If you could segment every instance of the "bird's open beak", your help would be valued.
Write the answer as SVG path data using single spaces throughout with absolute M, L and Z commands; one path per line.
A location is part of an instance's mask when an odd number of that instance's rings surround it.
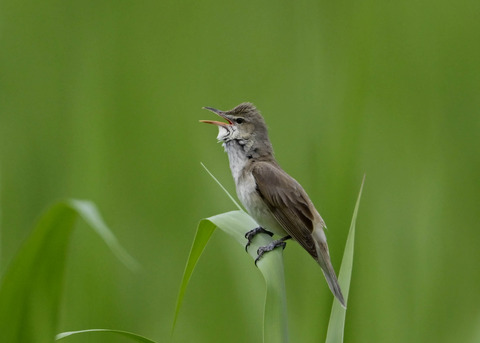
M 231 120 L 228 119 L 225 115 L 225 113 L 217 109 L 209 107 L 203 107 L 203 109 L 206 109 L 217 114 L 218 115 L 228 121 L 228 123 L 221 122 L 217 121 L 205 120 L 200 120 L 200 122 L 204 123 L 213 124 L 219 126 L 228 126 L 233 124 Z

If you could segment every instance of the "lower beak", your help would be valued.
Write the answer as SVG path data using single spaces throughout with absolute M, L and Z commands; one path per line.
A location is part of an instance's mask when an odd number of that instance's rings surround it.
M 219 126 L 228 126 L 231 124 L 217 121 L 205 120 L 200 120 L 198 121 L 204 123 L 213 124 Z

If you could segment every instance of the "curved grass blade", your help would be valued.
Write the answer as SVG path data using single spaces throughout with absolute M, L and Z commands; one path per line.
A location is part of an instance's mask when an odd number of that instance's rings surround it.
M 102 218 L 95 205 L 89 201 L 71 199 L 67 201 L 73 209 L 74 208 L 82 218 L 105 242 L 116 257 L 128 268 L 133 271 L 137 271 L 142 268 L 137 261 L 130 256 L 120 244 L 115 236 L 105 223 Z
M 247 242 L 244 234 L 259 225 L 246 213 L 222 185 L 205 166 L 202 162 L 203 167 L 229 197 L 239 210 L 220 214 L 200 221 L 183 276 L 177 300 L 171 334 L 173 336 L 178 316 L 188 283 L 195 267 L 216 226 L 233 237 L 243 248 Z M 257 265 L 266 282 L 266 290 L 263 339 L 263 343 L 288 343 L 288 328 L 286 294 L 283 261 L 283 252 L 279 248 L 264 255 Z M 257 256 L 256 252 L 260 246 L 267 245 L 274 240 L 269 236 L 264 234 L 258 234 L 254 239 L 247 251 L 254 260 Z
M 258 268 L 263 275 L 266 285 L 265 307 L 264 315 L 263 338 L 263 343 L 283 343 L 288 342 L 288 323 L 285 281 L 282 249 L 275 249 L 262 257 L 257 264 Z M 242 211 L 233 211 L 208 218 L 208 220 L 212 222 L 223 231 L 230 235 L 243 247 L 248 243 L 244 236 L 246 232 L 259 226 L 249 215 Z M 267 245 L 274 240 L 266 234 L 256 235 L 247 251 L 254 260 L 257 256 L 257 251 L 259 247 Z
M 125 331 L 118 330 L 104 329 L 91 329 L 87 330 L 84 330 L 67 332 L 61 333 L 56 336 L 56 340 L 59 340 L 73 335 L 93 333 L 100 333 L 115 334 L 129 338 L 133 340 L 134 341 L 142 343 L 157 343 L 154 341 L 146 338 L 142 336 Z
M 179 312 L 181 307 L 188 283 L 195 267 L 209 240 L 215 229 L 215 225 L 207 220 L 202 220 L 198 225 L 196 234 L 191 249 L 184 272 L 181 283 L 179 293 L 177 299 L 173 323 L 171 331 L 171 335 L 173 335 L 176 324 L 178 317 Z
M 0 285 L 0 341 L 12 343 L 23 342 L 36 343 L 51 342 L 55 336 L 58 319 L 58 309 L 62 290 L 65 263 L 69 240 L 76 219 L 79 215 L 87 221 L 92 227 L 107 243 L 117 256 L 122 256 L 122 260 L 128 264 L 133 261 L 123 250 L 101 218 L 94 204 L 88 201 L 68 200 L 55 204 L 44 213 L 2 277 Z
M 288 342 L 287 310 L 282 249 L 277 249 L 267 254 L 256 264 L 264 277 L 266 284 L 266 291 L 264 321 L 264 337 L 263 342 L 268 343 L 283 343 Z M 207 243 L 216 227 L 217 227 L 231 236 L 243 247 L 246 245 L 247 241 L 244 236 L 246 232 L 259 225 L 247 214 L 243 211 L 233 211 L 214 216 L 203 220 L 199 224 L 197 231 L 182 281 L 178 297 L 174 320 L 172 328 L 172 335 L 174 330 L 187 285 L 196 264 Z M 256 258 L 256 251 L 260 246 L 264 246 L 271 242 L 272 238 L 268 235 L 260 234 L 255 237 L 248 250 L 252 258 Z
M 358 197 L 356 202 L 347 240 L 338 279 L 340 285 L 345 299 L 347 305 L 353 264 L 354 246 L 356 220 L 361 197 L 365 179 L 364 175 L 361 185 Z M 339 302 L 335 301 L 333 303 L 327 332 L 326 343 L 343 343 L 346 309 L 341 306 Z

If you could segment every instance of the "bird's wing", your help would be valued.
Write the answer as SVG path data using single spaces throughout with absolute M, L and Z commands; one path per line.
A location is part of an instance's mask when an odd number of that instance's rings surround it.
M 294 239 L 317 260 L 318 258 L 316 247 L 312 235 L 314 224 L 315 215 L 310 208 L 311 202 L 306 193 L 298 182 L 292 178 L 279 167 L 271 163 L 261 162 L 257 162 L 253 164 L 252 173 L 256 182 L 257 191 L 268 207 L 273 216 L 288 234 Z

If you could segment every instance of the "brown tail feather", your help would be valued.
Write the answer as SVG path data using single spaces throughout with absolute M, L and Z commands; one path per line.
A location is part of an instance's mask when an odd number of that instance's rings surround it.
M 326 243 L 321 242 L 317 242 L 317 247 L 318 257 L 317 261 L 322 269 L 328 285 L 330 289 L 334 295 L 338 300 L 344 308 L 346 308 L 346 304 L 339 284 L 337 278 L 336 274 L 332 266 Z

